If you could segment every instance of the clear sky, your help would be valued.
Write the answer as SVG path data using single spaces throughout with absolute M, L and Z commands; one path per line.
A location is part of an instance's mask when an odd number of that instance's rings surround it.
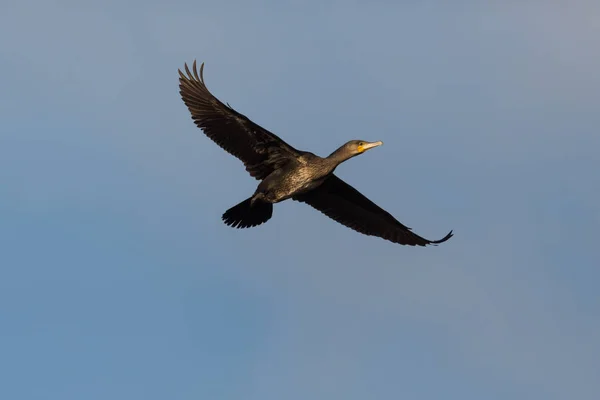
M 600 260 L 598 243 L 600 228 L 600 4 L 596 1 L 447 2 L 437 1 L 211 1 L 3 1 L 0 18 L 0 398 L 57 400 L 156 399 L 492 399 L 600 399 Z M 196 59 L 206 62 L 205 79 L 214 94 L 294 146 L 325 156 L 348 139 L 381 140 L 386 144 L 342 165 L 337 174 L 426 238 L 437 239 L 454 228 L 456 237 L 436 248 L 409 248 L 357 234 L 300 203 L 279 203 L 269 224 L 250 230 L 233 230 L 220 222 L 222 212 L 252 194 L 256 184 L 239 161 L 223 152 L 196 128 L 178 94 L 177 69 Z

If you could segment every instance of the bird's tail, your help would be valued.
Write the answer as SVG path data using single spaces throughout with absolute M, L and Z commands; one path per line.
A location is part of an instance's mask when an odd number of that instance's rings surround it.
M 272 203 L 263 201 L 257 198 L 252 205 L 251 200 L 253 198 L 248 198 L 225 212 L 222 217 L 223 221 L 229 226 L 237 228 L 247 228 L 257 226 L 267 221 L 272 217 L 273 207 Z

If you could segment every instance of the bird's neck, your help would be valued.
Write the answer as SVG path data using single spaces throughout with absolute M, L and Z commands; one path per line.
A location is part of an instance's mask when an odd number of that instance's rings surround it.
M 347 160 L 353 156 L 353 155 L 348 153 L 345 148 L 346 147 L 342 146 L 336 150 L 327 157 L 325 158 L 334 165 L 337 166 L 343 162 Z

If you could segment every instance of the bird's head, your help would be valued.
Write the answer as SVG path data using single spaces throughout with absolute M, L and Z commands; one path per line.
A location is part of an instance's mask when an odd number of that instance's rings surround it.
M 343 145 L 331 154 L 328 158 L 332 159 L 338 164 L 358 155 L 363 153 L 368 150 L 375 147 L 381 146 L 384 143 L 380 141 L 374 142 L 369 142 L 362 140 L 351 140 Z
M 351 140 L 344 145 L 345 150 L 353 156 L 361 154 L 370 149 L 376 147 L 383 145 L 383 141 L 369 142 L 362 140 Z

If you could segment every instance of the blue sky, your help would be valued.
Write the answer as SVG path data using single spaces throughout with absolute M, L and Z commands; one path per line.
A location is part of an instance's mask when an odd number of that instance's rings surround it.
M 600 228 L 600 134 L 600 53 L 598 49 L 600 6 L 594 1 L 548 2 L 522 2 L 284 2 L 143 2 L 7 1 L 0 16 L 0 363 L 1 399 L 304 399 L 308 398 L 381 399 L 600 399 L 600 321 L 598 232 Z M 220 98 L 297 147 L 325 156 L 348 139 L 384 140 L 385 145 L 341 166 L 337 174 L 424 236 L 435 240 L 453 228 L 457 236 L 437 248 L 407 248 L 352 232 L 300 203 L 277 204 L 273 220 L 257 229 L 238 231 L 221 224 L 220 214 L 253 192 L 256 184 L 237 160 L 224 153 L 195 128 L 178 94 L 177 69 L 196 58 L 204 62 L 208 87 Z

